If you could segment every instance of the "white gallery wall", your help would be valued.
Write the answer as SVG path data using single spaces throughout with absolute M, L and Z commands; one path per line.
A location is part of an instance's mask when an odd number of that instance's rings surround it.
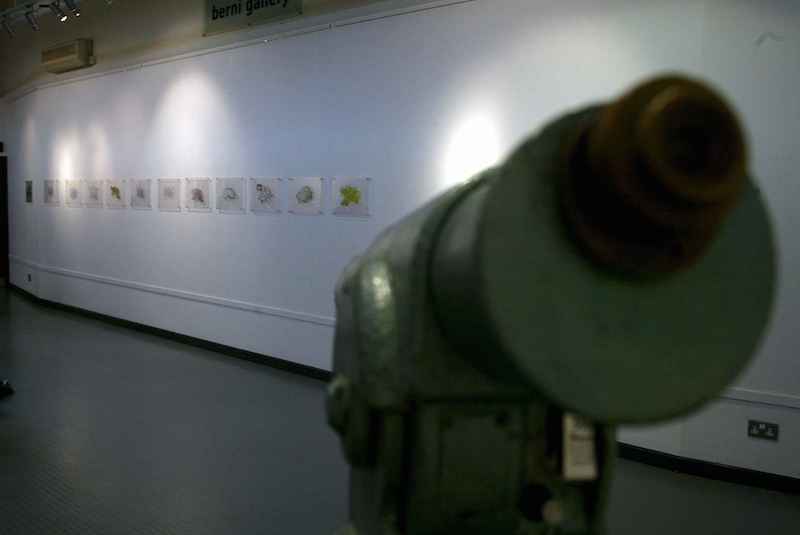
M 613 96 L 646 76 L 676 70 L 701 76 L 719 85 L 740 110 L 750 132 L 754 171 L 772 210 L 780 249 L 780 286 L 772 324 L 753 366 L 717 404 L 692 418 L 655 429 L 622 431 L 623 440 L 677 454 L 800 477 L 800 370 L 794 349 L 800 342 L 794 319 L 800 312 L 800 246 L 792 233 L 800 224 L 793 202 L 798 196 L 800 105 L 795 95 L 800 79 L 800 7 L 789 1 L 587 1 L 478 0 L 350 25 L 333 25 L 308 34 L 144 66 L 9 97 L 2 115 L 10 160 L 12 282 L 42 298 L 329 370 L 334 322 L 333 289 L 340 270 L 385 227 L 468 175 L 496 162 L 557 113 Z M 372 218 L 348 219 L 325 216 L 237 215 L 52 207 L 42 205 L 44 180 L 128 178 L 245 177 L 372 176 Z M 780 423 L 782 436 L 778 444 L 747 439 L 748 418 Z M 24 203 L 24 180 L 35 180 L 35 203 Z

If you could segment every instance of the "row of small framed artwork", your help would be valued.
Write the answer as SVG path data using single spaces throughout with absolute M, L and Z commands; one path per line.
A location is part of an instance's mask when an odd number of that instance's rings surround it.
M 221 213 L 245 213 L 248 209 L 254 213 L 280 213 L 285 209 L 290 213 L 308 215 L 322 215 L 325 209 L 324 194 L 326 182 L 330 183 L 331 200 L 330 209 L 334 215 L 357 217 L 370 217 L 370 178 L 309 178 L 218 178 L 214 180 L 208 178 L 107 180 L 65 180 L 63 186 L 61 180 L 43 180 L 43 201 L 45 206 L 62 206 L 62 193 L 65 193 L 63 205 L 74 207 L 149 210 L 153 208 L 152 195 L 153 183 L 157 183 L 157 206 L 160 211 L 177 212 L 184 210 L 194 212 L 209 212 L 213 210 L 212 199 L 216 199 L 216 209 Z M 33 203 L 33 181 L 26 181 L 26 203 Z M 212 196 L 212 187 L 216 183 L 216 194 Z

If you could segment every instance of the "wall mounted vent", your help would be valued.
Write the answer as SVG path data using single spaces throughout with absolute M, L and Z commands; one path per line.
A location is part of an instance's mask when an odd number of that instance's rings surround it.
M 93 55 L 93 41 L 90 39 L 78 39 L 68 43 L 60 44 L 46 49 L 42 51 L 42 65 L 45 71 L 58 74 L 95 65 L 95 59 Z

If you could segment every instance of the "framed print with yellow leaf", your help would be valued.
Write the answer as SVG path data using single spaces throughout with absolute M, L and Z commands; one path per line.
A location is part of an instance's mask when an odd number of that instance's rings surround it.
M 332 182 L 333 208 L 333 214 L 338 216 L 353 217 L 370 217 L 370 194 L 371 178 L 334 178 Z
M 126 180 L 106 180 L 105 185 L 105 198 L 106 206 L 110 209 L 125 209 L 127 206 L 127 196 Z

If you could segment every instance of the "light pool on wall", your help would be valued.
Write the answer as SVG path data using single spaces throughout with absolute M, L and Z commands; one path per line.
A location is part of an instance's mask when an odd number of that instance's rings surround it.
M 96 177 L 108 176 L 112 174 L 112 165 L 113 157 L 111 150 L 108 133 L 100 124 L 94 122 L 88 126 L 85 144 L 84 156 L 88 161 L 84 163 L 88 166 L 85 169 L 91 176 Z
M 500 138 L 496 122 L 491 114 L 484 111 L 474 111 L 466 114 L 455 123 L 444 154 L 441 176 L 441 183 L 444 189 L 469 179 L 478 173 L 498 163 L 502 154 Z
M 24 129 L 22 139 L 22 150 L 23 154 L 24 168 L 30 170 L 35 169 L 37 161 L 40 157 L 37 150 L 40 146 L 40 142 L 35 118 L 33 113 L 27 113 L 25 118 Z
M 236 133 L 232 126 L 228 111 L 229 99 L 222 95 L 216 83 L 207 75 L 199 71 L 193 70 L 188 72 L 178 73 L 167 85 L 158 109 L 150 138 L 154 147 L 158 147 L 158 153 L 170 154 L 171 158 L 165 161 L 160 170 L 168 174 L 197 174 L 218 166 L 219 147 L 218 140 L 223 139 L 232 146 L 236 146 Z
M 79 148 L 78 135 L 74 129 L 70 129 L 62 133 L 57 133 L 53 145 L 53 157 L 51 161 L 52 169 L 50 175 L 61 180 L 73 180 L 78 178 L 79 174 L 77 168 L 77 164 L 76 157 L 79 153 Z

